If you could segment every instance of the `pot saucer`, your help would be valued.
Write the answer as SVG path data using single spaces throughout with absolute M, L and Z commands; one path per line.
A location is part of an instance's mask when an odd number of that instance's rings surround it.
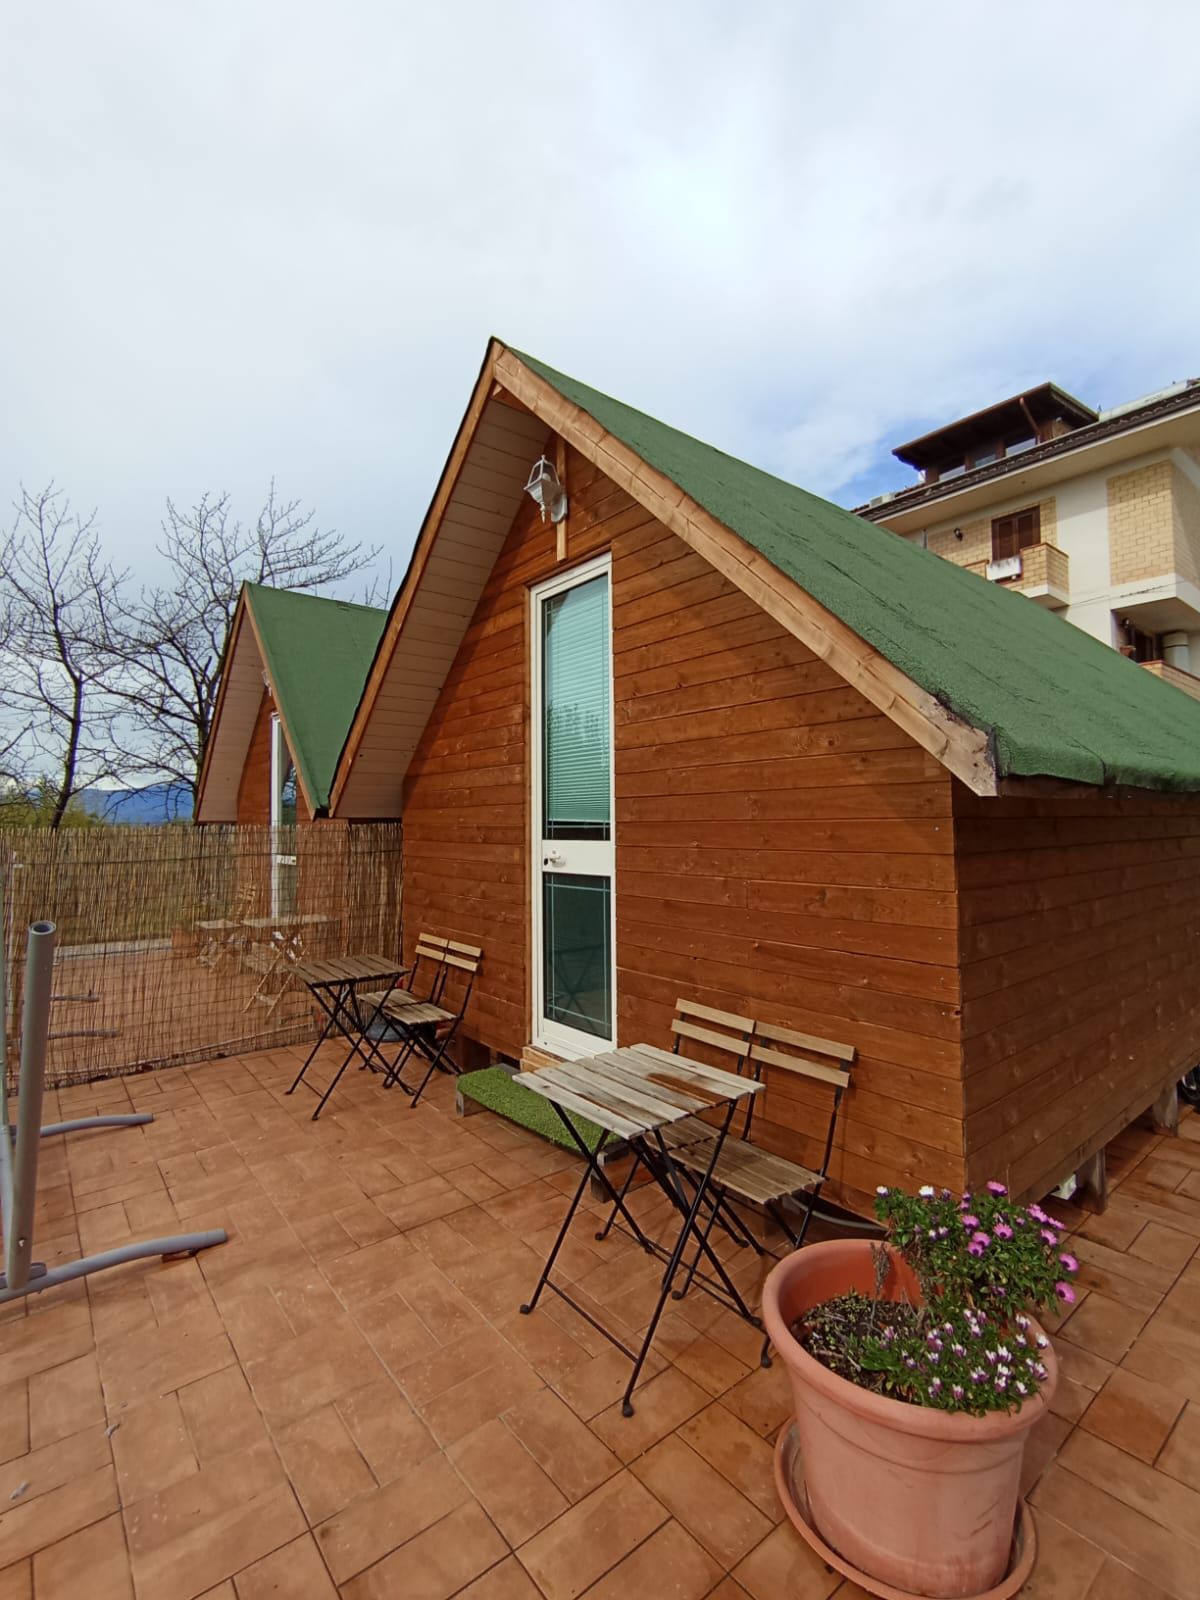
M 796 1425 L 794 1421 L 781 1430 L 775 1446 L 774 1469 L 777 1492 L 790 1520 L 805 1540 L 825 1564 L 855 1582 L 860 1588 L 882 1600 L 923 1600 L 912 1591 L 901 1590 L 858 1569 L 825 1542 L 811 1518 L 805 1485 L 803 1462 Z M 963 1600 L 1007 1600 L 1017 1592 L 1030 1576 L 1036 1555 L 1036 1534 L 1032 1512 L 1024 1501 L 1020 1500 L 1008 1572 L 998 1585 Z

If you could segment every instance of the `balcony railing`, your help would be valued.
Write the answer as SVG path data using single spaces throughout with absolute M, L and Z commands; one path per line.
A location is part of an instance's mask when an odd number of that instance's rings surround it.
M 1065 552 L 1055 545 L 1041 543 L 1024 548 L 1019 555 L 1002 561 L 970 563 L 970 569 L 989 579 L 1027 594 L 1038 603 L 1052 609 L 1061 609 L 1069 603 L 1069 559 Z
M 1161 660 L 1142 662 L 1144 669 L 1165 681 L 1174 685 L 1193 698 L 1200 699 L 1200 678 L 1190 672 Z

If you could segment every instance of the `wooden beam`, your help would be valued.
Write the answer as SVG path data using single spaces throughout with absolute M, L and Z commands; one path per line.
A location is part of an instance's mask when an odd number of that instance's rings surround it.
M 1104 1211 L 1107 1206 L 1108 1194 L 1105 1147 L 1101 1147 L 1077 1170 L 1076 1179 L 1082 1197 L 1086 1199 L 1092 1210 L 1099 1213 Z
M 1160 1093 L 1150 1108 L 1150 1114 L 1154 1128 L 1158 1132 L 1177 1136 L 1179 1129 L 1179 1106 L 1177 1085 L 1173 1082 Z
M 219 672 L 218 690 L 202 757 L 194 807 L 194 819 L 200 820 L 216 739 L 225 702 L 230 673 L 246 610 L 244 587 L 240 592 L 227 636 Z M 236 815 L 236 797 L 235 793 L 235 819 Z
M 556 473 L 565 493 L 567 489 L 566 443 L 562 435 L 556 433 L 554 439 L 554 464 Z M 567 558 L 568 548 L 568 533 L 569 499 L 568 502 L 568 515 L 556 527 L 556 558 L 560 563 Z
M 513 394 L 498 383 L 494 383 L 491 392 L 491 398 L 513 409 L 527 414 L 531 414 L 528 407 Z
M 561 436 L 838 673 L 978 795 L 995 795 L 998 779 L 987 735 L 954 715 L 732 530 L 728 529 L 675 484 L 523 364 L 511 351 L 502 348 L 494 363 L 495 377 Z

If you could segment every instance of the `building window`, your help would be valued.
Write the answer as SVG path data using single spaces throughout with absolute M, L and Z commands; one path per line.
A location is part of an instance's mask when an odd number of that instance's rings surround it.
M 1143 631 L 1127 619 L 1119 624 L 1121 641 L 1119 648 L 1122 654 L 1139 663 L 1158 661 L 1162 659 L 1162 641 L 1160 636 Z
M 1040 542 L 1040 508 L 1036 506 L 993 520 L 992 525 L 992 561 L 998 561 L 1017 556 L 1024 550 Z

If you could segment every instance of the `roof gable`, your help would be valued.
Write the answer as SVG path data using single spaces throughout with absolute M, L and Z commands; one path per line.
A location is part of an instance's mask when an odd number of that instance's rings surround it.
M 349 815 L 398 815 L 403 774 L 436 698 L 436 689 L 412 695 L 396 667 L 409 618 L 419 604 L 424 570 L 435 554 L 439 525 L 465 479 L 489 469 L 497 524 L 477 546 L 459 617 L 442 631 L 435 677 L 444 678 L 496 556 L 526 473 L 548 428 L 556 431 L 827 661 L 977 793 L 994 793 L 1003 779 L 1042 776 L 1090 785 L 1115 784 L 1170 790 L 1200 789 L 1200 705 L 1043 608 L 899 538 L 875 524 L 701 442 L 494 340 L 375 659 L 334 780 L 331 809 Z M 386 734 L 368 735 L 377 700 L 385 689 L 411 713 L 402 728 L 387 709 Z M 506 410 L 514 431 L 503 456 L 479 436 Z M 520 412 L 499 403 L 501 388 L 519 399 Z
M 304 796 L 313 815 L 327 806 L 335 767 L 388 613 L 381 609 L 248 582 L 243 587 L 227 642 L 221 688 L 203 764 L 196 814 L 199 821 L 235 821 L 237 790 L 264 687 L 269 690 L 282 723 Z
M 293 759 L 313 811 L 326 807 L 337 761 L 386 620 L 385 610 L 304 593 L 247 583 L 247 598 L 265 660 L 277 707 L 283 719 Z
M 998 777 L 1042 775 L 1088 784 L 1117 784 L 1162 789 L 1200 789 L 1200 705 L 1089 635 L 1020 595 L 979 577 L 871 523 L 522 356 L 523 363 L 622 441 L 866 640 L 900 671 L 992 742 Z

